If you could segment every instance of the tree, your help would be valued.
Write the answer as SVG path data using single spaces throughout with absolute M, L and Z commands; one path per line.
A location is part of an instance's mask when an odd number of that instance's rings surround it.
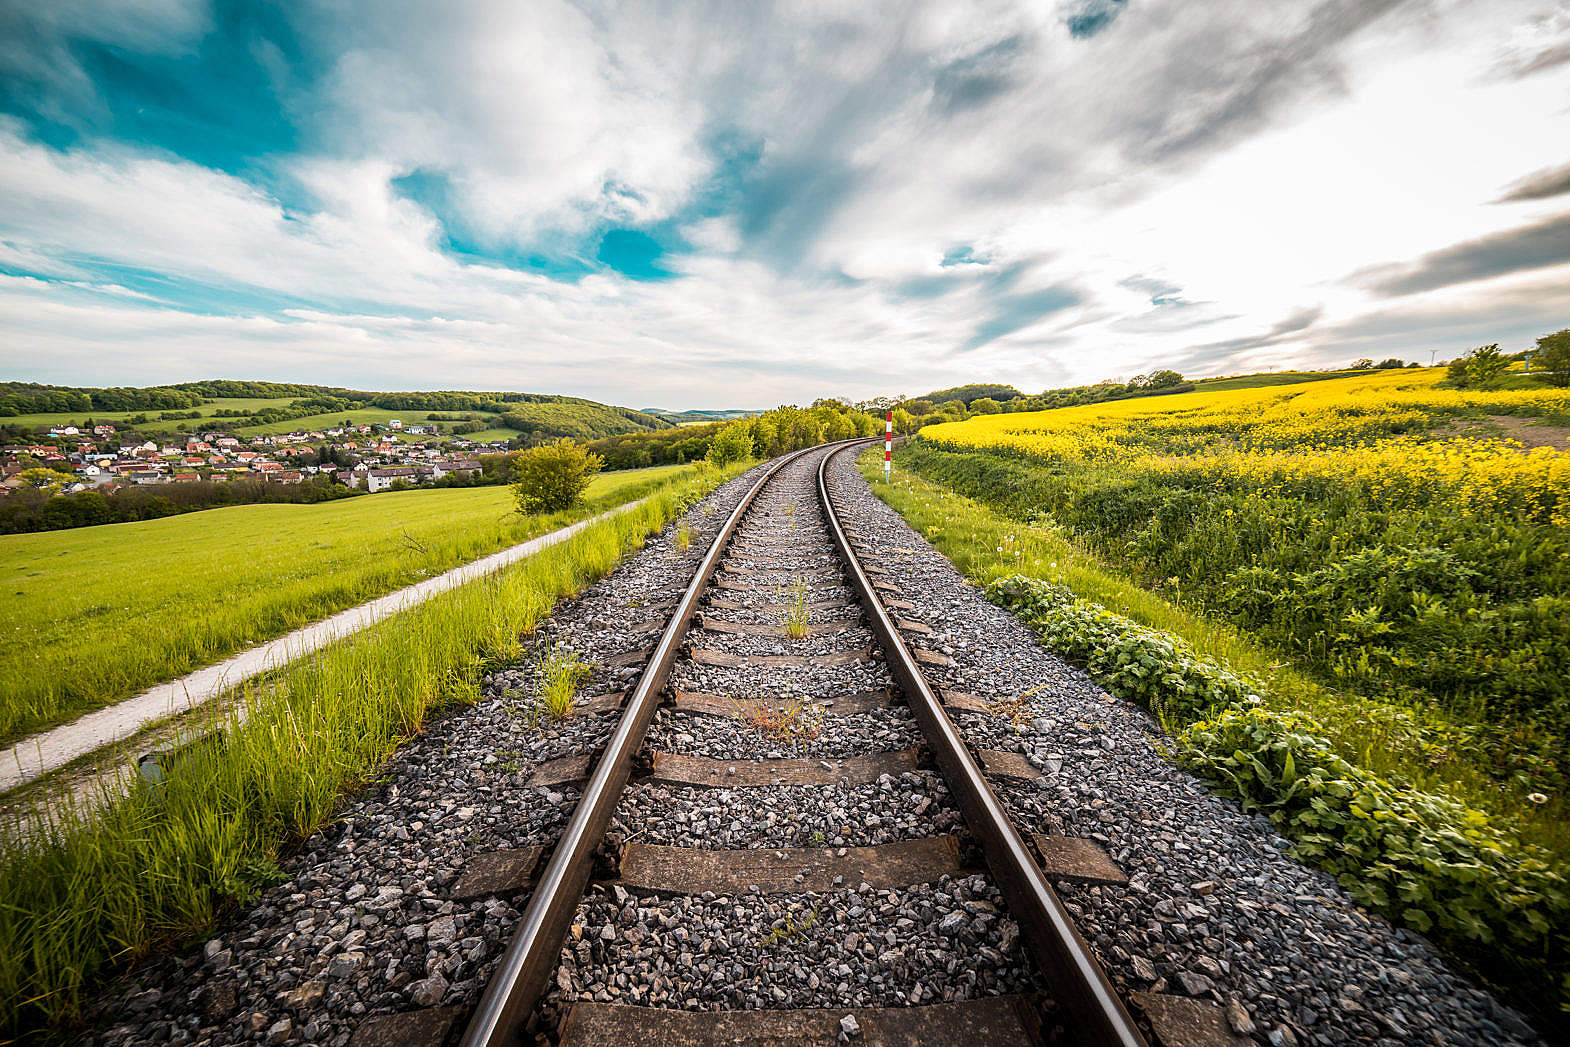
M 1352 370 L 1360 370 L 1373 369 L 1375 365 L 1373 360 L 1368 358 L 1363 358 L 1353 362 L 1348 368 Z
M 1469 358 L 1465 355 L 1447 363 L 1446 383 L 1455 388 L 1463 389 L 1468 388 L 1474 383 L 1468 366 Z
M 47 468 L 39 467 L 22 470 L 16 477 L 24 487 L 51 495 L 56 494 L 67 485 L 76 482 L 76 476 Z
M 1501 351 L 1499 344 L 1495 343 L 1473 349 L 1467 359 L 1466 367 L 1468 375 L 1475 384 L 1483 388 L 1490 388 L 1498 384 L 1509 370 L 1510 362 Z
M 1375 365 L 1376 369 L 1389 369 L 1404 368 L 1405 362 L 1397 358 L 1388 358 Z
M 1570 386 L 1570 327 L 1554 333 L 1540 337 L 1536 341 L 1536 351 L 1531 360 L 1535 368 L 1541 368 L 1544 378 L 1553 385 L 1561 387 Z
M 754 451 L 754 443 L 750 426 L 745 423 L 734 423 L 721 430 L 711 441 L 706 457 L 711 464 L 721 466 L 750 459 Z
M 913 433 L 920 429 L 923 423 L 919 418 L 903 408 L 895 408 L 893 412 L 893 428 L 895 433 L 905 435 Z
M 975 414 L 996 414 L 1002 412 L 998 401 L 989 397 L 983 397 L 969 402 L 969 410 Z
M 1156 389 L 1169 388 L 1181 384 L 1183 380 L 1182 375 L 1174 370 L 1162 369 L 1153 372 L 1146 378 L 1146 388 Z
M 603 459 L 570 439 L 565 437 L 521 452 L 514 456 L 514 478 L 513 489 L 521 513 L 555 512 L 570 508 L 581 499 L 593 475 L 603 467 Z

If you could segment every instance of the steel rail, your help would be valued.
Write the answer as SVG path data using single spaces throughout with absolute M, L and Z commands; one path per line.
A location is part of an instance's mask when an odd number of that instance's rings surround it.
M 1075 1024 L 1076 1043 L 1125 1047 L 1148 1047 L 1143 1037 L 1038 865 L 906 646 L 849 541 L 827 488 L 827 470 L 831 460 L 852 447 L 848 446 L 825 455 L 817 471 L 819 497 L 834 540 L 871 627 L 883 647 L 889 669 L 902 690 L 1003 895 L 1052 993 L 1065 1007 Z
M 629 698 L 608 745 L 594 767 L 571 818 L 540 877 L 521 920 L 460 1042 L 465 1047 L 521 1043 L 525 1026 L 556 967 L 573 915 L 591 876 L 594 853 L 604 835 L 629 778 L 632 764 L 659 704 L 659 698 L 703 594 L 711 580 L 732 534 L 760 491 L 786 466 L 823 444 L 784 456 L 756 481 L 729 516 L 685 590 Z

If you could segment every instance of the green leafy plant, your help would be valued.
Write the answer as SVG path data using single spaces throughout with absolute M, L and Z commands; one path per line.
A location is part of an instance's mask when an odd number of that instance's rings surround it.
M 564 438 L 521 452 L 514 456 L 513 469 L 514 480 L 513 488 L 520 512 L 530 513 L 563 511 L 575 505 L 583 496 L 593 475 L 603 467 L 603 459 L 568 438 Z
M 1553 868 L 1546 852 L 1522 842 L 1493 825 L 1485 814 L 1450 799 L 1388 782 L 1338 756 L 1309 719 L 1251 706 L 1227 708 L 1214 718 L 1193 724 L 1178 736 L 1174 749 L 1175 762 L 1209 779 L 1249 811 L 1263 813 L 1294 842 L 1293 854 L 1332 873 L 1358 902 L 1416 930 L 1445 940 L 1490 945 L 1496 963 L 1562 966 L 1570 940 L 1570 891 L 1561 872 Z
M 678 552 L 684 553 L 690 549 L 695 534 L 694 530 L 684 519 L 678 526 L 675 538 L 675 547 Z
M 780 591 L 779 600 L 784 605 L 783 618 L 783 627 L 787 637 L 793 639 L 802 639 L 808 635 L 810 622 L 810 612 L 807 586 L 804 580 L 798 579 L 787 588 Z
M 575 707 L 578 691 L 582 684 L 592 674 L 592 667 L 581 660 L 576 652 L 564 647 L 557 646 L 552 648 L 541 657 L 538 668 L 540 683 L 540 708 L 551 720 L 561 720 L 571 716 Z

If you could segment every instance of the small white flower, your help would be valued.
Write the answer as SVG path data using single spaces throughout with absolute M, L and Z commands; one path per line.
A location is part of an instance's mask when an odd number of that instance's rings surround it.
M 1548 800 L 1548 796 L 1540 792 L 1533 792 L 1526 797 L 1528 801 L 1536 805 L 1540 805 L 1545 804 Z

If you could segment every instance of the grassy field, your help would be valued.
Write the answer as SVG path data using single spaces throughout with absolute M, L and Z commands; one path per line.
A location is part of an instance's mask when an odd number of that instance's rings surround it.
M 276 878 L 279 853 L 329 820 L 345 794 L 370 779 L 378 765 L 438 707 L 477 700 L 484 667 L 518 657 L 526 635 L 561 597 L 579 592 L 708 490 L 741 471 L 740 465 L 723 470 L 660 474 L 667 480 L 642 507 L 591 527 L 544 552 L 437 598 L 292 666 L 245 695 L 251 716 L 243 722 L 232 716 L 217 747 L 199 747 L 158 786 L 133 780 L 131 792 L 92 818 L 67 814 L 20 843 L 0 837 L 0 1038 L 47 1029 L 65 1043 L 83 991 L 104 968 L 134 960 L 153 949 L 199 939 L 226 905 Z
M 529 517 L 514 512 L 510 488 L 500 487 L 392 492 L 313 505 L 252 505 L 210 510 L 166 519 L 42 533 L 0 536 L 0 565 L 10 580 L 0 592 L 0 741 L 4 743 L 121 699 L 335 612 L 636 497 L 691 467 L 661 467 L 600 474 L 590 486 L 588 505 L 572 513 Z

